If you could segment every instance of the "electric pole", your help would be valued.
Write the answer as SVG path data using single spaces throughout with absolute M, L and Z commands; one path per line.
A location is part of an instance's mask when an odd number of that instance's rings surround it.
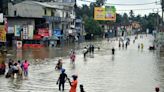
M 163 25 L 163 17 L 164 5 L 164 0 L 161 0 L 162 12 L 162 27 Z

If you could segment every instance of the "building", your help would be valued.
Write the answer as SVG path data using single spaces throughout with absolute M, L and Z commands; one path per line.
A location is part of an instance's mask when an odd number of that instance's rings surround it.
M 46 37 L 48 38 L 49 37 L 54 36 L 59 38 L 59 40 L 62 39 L 67 38 L 69 35 L 68 29 L 69 30 L 73 27 L 74 29 L 75 21 L 74 2 L 44 2 L 28 1 L 24 1 L 16 4 L 8 3 L 8 15 L 6 16 L 8 20 L 8 34 L 13 34 L 17 41 L 18 40 L 31 40 L 35 39 L 40 40 Z M 8 37 L 8 38 L 12 38 L 13 40 L 13 37 Z M 11 39 L 10 40 L 10 42 L 12 42 Z

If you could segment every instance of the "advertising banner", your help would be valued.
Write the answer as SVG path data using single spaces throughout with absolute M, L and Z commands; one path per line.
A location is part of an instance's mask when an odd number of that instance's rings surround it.
M 7 33 L 14 33 L 14 27 L 8 27 L 8 29 Z
M 19 37 L 21 34 L 21 29 L 20 25 L 15 25 L 15 34 L 14 35 Z
M 53 36 L 60 37 L 62 36 L 61 31 L 60 29 L 55 29 L 53 34 L 55 35 Z
M 97 20 L 106 20 L 115 21 L 116 19 L 116 10 L 114 6 L 105 6 L 105 8 L 99 7 L 95 7 L 94 10 L 94 19 Z
M 33 35 L 34 29 L 33 25 L 28 25 L 28 32 L 29 30 L 28 35 L 28 39 L 33 39 Z
M 6 35 L 5 26 L 0 26 L 0 42 L 6 42 Z
M 23 29 L 23 35 L 22 33 L 23 39 L 28 39 L 28 30 L 27 26 L 24 26 Z
M 106 8 L 96 7 L 94 9 L 94 19 L 97 20 L 105 20 L 105 9 Z
M 0 23 L 3 23 L 4 19 L 3 18 L 3 13 L 0 13 Z
M 105 6 L 105 20 L 116 20 L 116 10 L 114 6 Z
M 17 41 L 17 49 L 21 49 L 22 47 L 22 41 Z
M 42 36 L 43 37 L 49 37 L 49 29 L 45 28 L 42 28 L 38 29 L 38 35 Z

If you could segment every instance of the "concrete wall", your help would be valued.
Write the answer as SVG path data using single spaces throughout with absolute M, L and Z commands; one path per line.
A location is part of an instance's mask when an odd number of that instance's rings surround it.
M 19 26 L 28 25 L 33 25 L 35 28 L 35 20 L 33 19 L 28 19 L 27 17 L 27 19 L 13 18 L 8 18 L 8 26 L 10 27 L 14 27 L 16 25 L 21 25 Z
M 48 14 L 44 14 L 44 16 L 52 16 L 51 11 L 52 13 L 52 9 L 48 8 L 45 8 L 45 9 L 47 13 Z
M 8 8 L 9 14 L 9 16 L 15 16 L 14 13 L 15 10 L 16 12 L 16 16 L 29 17 L 40 17 L 41 18 L 44 14 L 44 8 L 43 8 L 40 6 L 39 5 L 26 2 L 22 2 L 24 3 L 20 3 L 13 6 L 12 4 L 9 4 L 9 10 Z M 48 12 L 49 14 L 49 11 Z

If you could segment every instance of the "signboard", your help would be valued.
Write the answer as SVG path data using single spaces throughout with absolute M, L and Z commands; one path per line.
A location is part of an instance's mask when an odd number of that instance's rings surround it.
M 7 33 L 14 33 L 14 27 L 8 27 L 8 29 Z
M 53 16 L 43 16 L 43 18 L 44 18 L 49 22 L 61 22 L 61 17 Z
M 94 9 L 94 19 L 97 20 L 105 20 L 105 9 L 106 8 L 96 7 Z
M 27 26 L 24 26 L 23 29 L 23 35 L 22 33 L 23 39 L 28 39 L 28 30 Z
M 45 28 L 41 28 L 39 29 L 38 30 L 38 35 L 45 37 L 49 37 L 49 29 Z
M 6 42 L 6 34 L 5 27 L 4 26 L 0 26 L 0 42 Z
M 33 39 L 33 35 L 34 29 L 33 25 L 28 25 L 28 39 Z
M 0 13 L 0 23 L 3 23 L 4 19 L 3 18 L 3 13 Z
M 105 8 L 99 7 L 95 7 L 94 10 L 94 19 L 97 20 L 106 20 L 115 21 L 116 19 L 116 10 L 114 6 L 105 6 Z
M 61 37 L 62 36 L 61 31 L 60 29 L 55 29 L 54 32 L 54 36 L 59 37 Z
M 21 49 L 22 47 L 22 41 L 17 41 L 17 49 Z
M 105 9 L 105 19 L 108 20 L 116 20 L 116 10 L 114 6 L 106 6 Z
M 14 35 L 16 36 L 20 36 L 21 34 L 21 29 L 20 25 L 15 25 L 15 31 L 14 29 L 15 33 Z

